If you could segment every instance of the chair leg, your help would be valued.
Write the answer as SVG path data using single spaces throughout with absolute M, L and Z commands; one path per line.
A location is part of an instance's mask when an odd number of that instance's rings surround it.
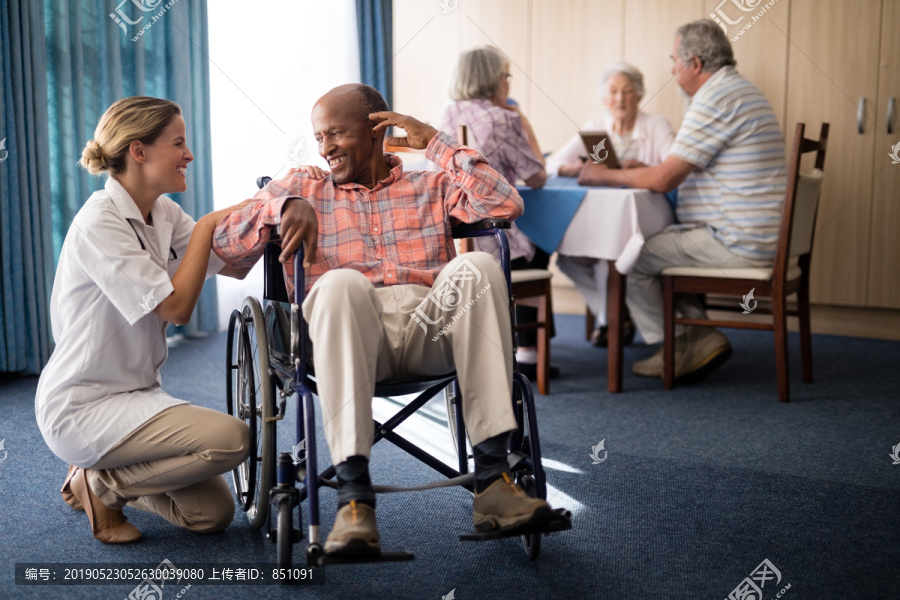
M 544 294 L 539 297 L 537 318 L 539 326 L 537 330 L 537 383 L 539 392 L 544 395 L 549 394 L 550 371 L 549 327 L 550 321 L 548 314 L 550 288 L 549 279 Z
M 670 277 L 663 277 L 664 327 L 664 357 L 663 388 L 670 391 L 674 385 L 675 337 L 674 308 L 674 279 Z
M 585 310 L 585 340 L 590 341 L 594 329 L 595 317 L 588 306 Z
M 798 301 L 798 312 L 802 366 L 802 377 L 804 382 L 809 383 L 813 381 L 812 366 L 811 335 L 809 293 L 808 286 L 804 283 L 798 291 L 797 295 Z
M 607 292 L 608 296 L 607 323 L 609 332 L 608 353 L 608 392 L 613 393 L 620 393 L 622 388 L 624 361 L 624 350 L 622 342 L 622 321 L 624 310 L 627 283 L 626 278 L 615 269 L 614 265 L 610 265 L 608 272 Z
M 787 329 L 784 294 L 780 292 L 772 297 L 772 309 L 775 349 L 776 371 L 779 396 L 779 401 L 788 403 L 790 394 L 789 385 Z

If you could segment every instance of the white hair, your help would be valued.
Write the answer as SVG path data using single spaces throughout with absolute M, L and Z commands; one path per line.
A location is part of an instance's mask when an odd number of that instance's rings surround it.
M 450 91 L 450 97 L 455 101 L 481 99 L 490 99 L 496 94 L 500 86 L 500 79 L 507 61 L 499 49 L 493 46 L 486 46 L 465 51 L 460 55 L 451 86 Z
M 689 63 L 694 56 L 698 57 L 702 67 L 702 71 L 712 73 L 725 66 L 736 66 L 731 44 L 721 28 L 712 19 L 703 19 L 680 26 L 676 32 L 676 37 L 682 38 L 677 52 L 683 64 Z
M 622 74 L 629 78 L 635 89 L 636 94 L 642 98 L 644 94 L 643 76 L 639 69 L 628 63 L 619 61 L 611 63 L 605 67 L 601 75 L 602 95 L 606 94 L 605 86 L 610 78 L 618 74 Z

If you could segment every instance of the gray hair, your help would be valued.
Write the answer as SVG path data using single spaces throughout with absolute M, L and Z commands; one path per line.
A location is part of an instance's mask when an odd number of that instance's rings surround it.
M 722 29 L 713 21 L 709 19 L 702 19 L 680 26 L 676 32 L 676 37 L 682 37 L 677 55 L 683 63 L 688 63 L 694 55 L 699 58 L 703 72 L 716 72 L 720 67 L 736 65 L 731 45 Z
M 605 67 L 600 79 L 601 86 L 605 86 L 610 78 L 618 74 L 622 74 L 628 77 L 635 89 L 636 94 L 642 98 L 644 94 L 643 76 L 640 70 L 628 63 L 622 62 L 613 62 Z M 605 96 L 605 89 L 603 93 Z
M 494 46 L 487 46 L 466 51 L 460 55 L 450 90 L 450 96 L 455 101 L 493 98 L 499 89 L 500 81 L 504 66 L 508 61 L 502 53 Z

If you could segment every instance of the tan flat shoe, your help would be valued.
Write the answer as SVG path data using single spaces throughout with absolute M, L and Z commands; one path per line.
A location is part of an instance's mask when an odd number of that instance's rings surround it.
M 114 510 L 107 507 L 94 495 L 86 479 L 86 469 L 77 468 L 71 478 L 71 488 L 75 496 L 84 508 L 90 521 L 94 537 L 103 543 L 112 544 L 120 544 L 131 543 L 141 539 L 142 535 L 140 531 L 128 521 L 121 510 Z
M 78 468 L 70 464 L 68 472 L 61 490 L 61 494 L 65 502 L 74 509 L 78 511 L 83 511 L 84 509 L 81 503 L 71 490 L 71 480 Z

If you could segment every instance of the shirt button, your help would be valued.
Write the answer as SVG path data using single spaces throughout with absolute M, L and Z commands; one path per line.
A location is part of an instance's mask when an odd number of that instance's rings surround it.
M 373 230 L 374 232 L 378 232 L 379 231 L 378 227 L 374 227 Z
M 389 273 L 388 276 L 388 278 L 393 278 L 393 274 L 391 273 Z

